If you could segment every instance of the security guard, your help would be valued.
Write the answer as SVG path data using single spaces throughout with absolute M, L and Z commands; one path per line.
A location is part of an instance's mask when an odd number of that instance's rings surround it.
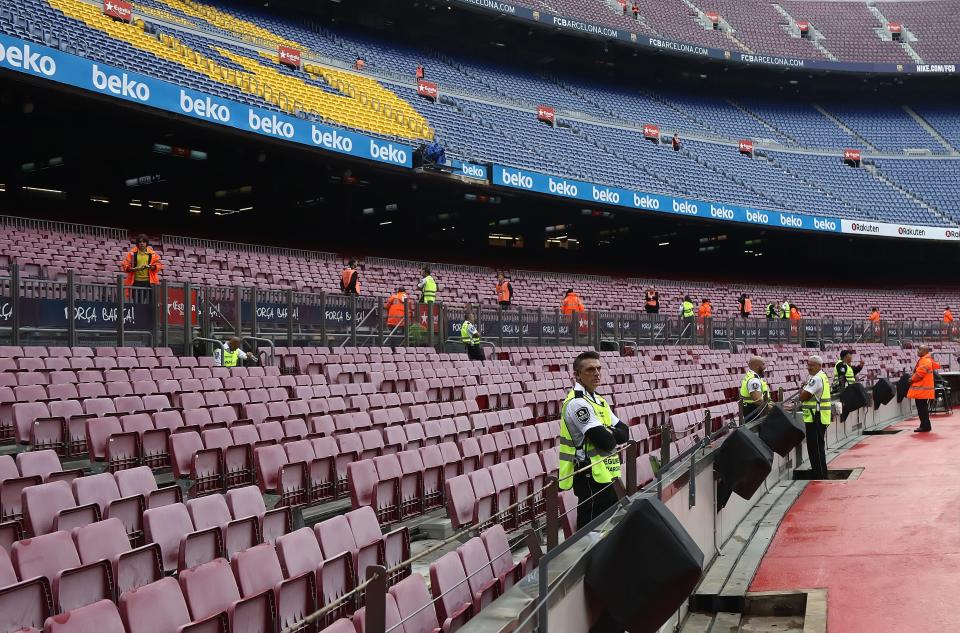
M 788 300 L 785 299 L 782 304 L 780 308 L 780 318 L 786 320 L 790 318 L 791 314 L 791 305 Z
M 481 347 L 481 336 L 474 324 L 475 316 L 473 313 L 469 312 L 465 315 L 465 319 L 461 327 L 461 341 L 467 349 L 468 359 L 484 361 L 485 357 Z
M 228 367 L 237 367 L 247 360 L 247 353 L 240 349 L 241 341 L 239 337 L 234 336 L 229 339 L 227 343 L 224 343 L 221 349 L 215 350 L 214 355 L 217 366 Z
M 629 439 L 628 427 L 618 419 L 604 399 L 595 392 L 601 381 L 601 365 L 599 353 L 587 350 L 576 357 L 573 366 L 576 383 L 563 402 L 561 411 L 559 453 L 559 489 L 564 490 L 573 489 L 578 498 L 577 529 L 581 529 L 591 521 L 617 502 L 618 498 L 611 483 L 620 476 L 621 467 L 619 454 L 615 452 L 616 447 Z M 588 465 L 592 468 L 576 475 L 572 474 Z
M 346 295 L 359 295 L 361 288 L 359 277 L 359 272 L 355 260 L 350 259 L 347 266 L 341 273 L 340 285 L 342 293 Z
M 831 392 L 829 379 L 822 369 L 823 362 L 821 356 L 811 355 L 807 362 L 809 377 L 800 394 L 802 418 L 805 425 L 808 455 L 810 462 L 813 477 L 817 479 L 827 479 L 828 475 L 826 459 L 825 437 L 827 428 L 831 422 Z
M 687 339 L 692 339 L 696 331 L 695 316 L 695 306 L 690 296 L 686 295 L 682 303 L 680 312 L 684 325 L 682 332 L 682 338 Z
M 856 377 L 863 368 L 864 364 L 862 360 L 856 367 L 852 366 L 852 362 L 853 350 L 846 349 L 840 351 L 839 359 L 835 366 L 835 378 L 834 382 L 837 394 L 841 393 L 848 386 L 856 382 Z
M 498 280 L 495 289 L 498 303 L 501 309 L 508 309 L 510 308 L 513 296 L 513 290 L 511 281 L 501 273 L 498 276 Z
M 436 282 L 432 276 L 431 271 L 429 267 L 423 267 L 423 277 L 417 288 L 421 290 L 420 303 L 430 304 L 435 303 L 438 287 Z
M 770 302 L 766 305 L 766 320 L 774 320 L 777 316 L 777 309 L 774 303 Z
M 404 288 L 400 287 L 389 297 L 385 304 L 387 317 L 386 322 L 389 328 L 394 329 L 404 325 L 404 320 L 406 316 L 406 307 L 407 295 Z
M 745 421 L 753 421 L 763 415 L 759 410 L 765 411 L 770 405 L 770 390 L 768 385 L 762 377 L 765 369 L 765 362 L 760 356 L 752 356 L 748 363 L 748 368 L 742 380 L 739 393 L 741 403 L 743 407 L 743 413 Z

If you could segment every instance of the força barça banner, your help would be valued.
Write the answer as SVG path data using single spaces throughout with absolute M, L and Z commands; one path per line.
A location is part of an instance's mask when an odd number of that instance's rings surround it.
M 398 143 L 374 138 L 342 129 L 231 101 L 185 88 L 168 82 L 103 64 L 15 38 L 0 35 L 0 69 L 7 69 L 169 112 L 280 140 L 401 167 L 412 167 L 412 147 Z
M 734 205 L 656 194 L 591 183 L 499 165 L 493 165 L 493 185 L 636 210 L 656 212 L 707 220 L 726 221 L 763 226 L 831 233 L 844 233 L 861 235 L 951 241 L 960 241 L 960 228 L 889 224 L 870 222 L 855 222 L 838 218 L 764 209 L 747 208 Z
M 795 58 L 771 54 L 755 54 L 707 47 L 697 44 L 662 39 L 615 27 L 594 24 L 575 18 L 559 15 L 498 0 L 446 0 L 447 4 L 455 3 L 495 12 L 522 20 L 541 24 L 553 29 L 580 33 L 608 40 L 616 40 L 626 43 L 683 55 L 728 61 L 749 65 L 862 73 L 921 74 L 956 74 L 959 64 L 910 64 L 830 61 L 826 59 Z

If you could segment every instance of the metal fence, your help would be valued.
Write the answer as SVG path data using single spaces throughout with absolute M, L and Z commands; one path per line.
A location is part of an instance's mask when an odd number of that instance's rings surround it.
M 66 282 L 23 278 L 14 264 L 8 277 L 0 277 L 0 344 L 75 345 L 139 345 L 170 346 L 188 355 L 207 351 L 190 347 L 194 337 L 222 339 L 232 336 L 267 338 L 279 346 L 330 346 L 428 346 L 444 351 L 461 351 L 460 330 L 467 308 L 407 301 L 402 317 L 389 317 L 384 298 L 238 286 L 222 287 L 163 282 L 154 288 L 126 288 L 120 275 L 114 283 L 77 283 L 73 271 L 68 271 Z M 594 311 L 566 315 L 554 310 L 476 306 L 471 308 L 484 343 L 493 346 L 559 346 L 578 345 L 628 353 L 631 347 L 694 344 L 736 351 L 755 344 L 789 344 L 821 348 L 829 344 L 874 342 L 897 346 L 905 342 L 958 340 L 958 327 L 931 321 L 886 321 L 877 323 L 848 319 L 765 320 L 761 319 L 680 318 L 640 312 Z

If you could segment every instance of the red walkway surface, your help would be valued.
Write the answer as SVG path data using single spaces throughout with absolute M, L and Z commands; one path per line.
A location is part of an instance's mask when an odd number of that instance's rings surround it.
M 829 464 L 831 468 L 865 468 L 858 480 L 810 483 L 784 519 L 754 579 L 750 591 L 764 591 L 827 588 L 829 633 L 919 633 L 960 632 L 960 413 L 950 417 L 932 416 L 933 433 L 915 434 L 916 418 L 896 426 L 905 431 L 895 435 L 868 437 Z

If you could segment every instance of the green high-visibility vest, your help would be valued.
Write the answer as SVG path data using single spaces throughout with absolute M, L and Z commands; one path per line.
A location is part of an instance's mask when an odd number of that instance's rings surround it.
M 823 385 L 823 391 L 819 401 L 815 398 L 802 402 L 801 407 L 803 422 L 808 424 L 814 422 L 814 413 L 819 411 L 820 415 L 820 423 L 826 426 L 831 424 L 831 416 L 832 412 L 830 384 L 827 375 L 821 370 L 817 375 L 821 378 Z
M 684 318 L 693 317 L 695 309 L 693 303 L 689 301 L 683 301 L 682 308 L 682 317 Z
M 743 378 L 740 389 L 740 398 L 744 406 L 758 406 L 753 400 L 750 392 L 748 389 L 748 382 L 755 377 L 761 380 L 761 390 L 764 401 L 769 401 L 769 394 L 770 392 L 768 384 L 755 372 L 751 370 L 748 370 Z
M 856 377 L 852 367 L 849 365 L 840 361 L 835 368 L 836 372 L 836 382 L 840 385 L 840 376 L 843 375 L 845 379 L 843 386 L 845 387 L 854 384 L 856 381 Z
M 567 428 L 565 420 L 565 413 L 569 403 L 576 398 L 589 404 L 605 427 L 611 427 L 611 411 L 605 400 L 598 395 L 594 395 L 595 401 L 582 392 L 571 390 L 567 395 L 562 405 L 560 425 L 559 460 L 559 488 L 563 490 L 571 489 L 573 485 L 573 474 L 577 470 L 578 458 L 578 449 Z M 580 467 L 585 466 L 588 459 L 592 467 L 590 472 L 595 482 L 602 484 L 609 483 L 620 477 L 621 467 L 619 453 L 614 453 L 608 456 L 604 455 L 585 438 L 581 448 Z
M 232 350 L 228 347 L 223 349 L 222 356 L 222 366 L 227 367 L 234 367 L 238 366 L 239 360 L 239 350 Z
M 422 301 L 425 303 L 431 303 L 435 302 L 437 291 L 437 285 L 434 279 L 428 274 L 424 279 L 424 285 L 422 289 Z
M 461 327 L 461 340 L 464 345 L 475 345 L 480 343 L 481 339 L 479 332 L 472 334 L 470 332 L 470 328 L 472 324 L 468 321 L 464 321 Z
M 781 307 L 780 311 L 780 315 L 782 319 L 790 319 L 790 304 L 785 302 Z

